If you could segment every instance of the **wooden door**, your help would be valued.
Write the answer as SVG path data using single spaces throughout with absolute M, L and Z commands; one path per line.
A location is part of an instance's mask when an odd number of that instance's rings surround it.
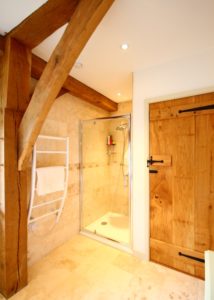
M 180 112 L 186 109 L 205 106 L 205 104 L 214 104 L 214 93 L 192 97 L 183 99 L 161 102 L 150 105 L 150 155 L 154 161 L 150 166 L 150 170 L 154 170 L 150 175 L 150 255 L 152 260 L 174 268 L 198 277 L 204 278 L 204 264 L 200 260 L 204 258 L 204 251 L 210 249 L 214 249 L 214 114 L 212 109 L 206 110 Z

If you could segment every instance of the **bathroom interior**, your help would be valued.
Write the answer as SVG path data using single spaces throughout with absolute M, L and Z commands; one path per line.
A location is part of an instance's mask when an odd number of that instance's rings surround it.
M 9 274 L 10 280 L 0 280 L 0 292 L 7 296 L 13 295 L 12 300 L 54 299 L 91 300 L 164 299 L 204 300 L 204 288 L 210 293 L 213 278 L 214 220 L 213 208 L 214 172 L 213 156 L 214 142 L 213 104 L 214 100 L 213 73 L 214 67 L 212 21 L 213 3 L 200 4 L 196 10 L 191 9 L 195 4 L 194 0 L 173 3 L 167 0 L 164 4 L 138 0 L 134 2 L 117 0 L 88 43 L 58 92 L 46 117 L 41 121 L 42 127 L 33 148 L 32 156 L 25 167 L 24 174 L 25 183 L 23 201 L 19 201 L 22 191 L 17 173 L 18 149 L 17 139 L 18 121 L 10 116 L 26 114 L 29 95 L 45 93 L 46 89 L 39 86 L 56 41 L 50 42 L 53 37 L 50 33 L 32 46 L 32 68 L 24 38 L 22 43 L 13 38 L 6 40 L 11 47 L 4 48 L 5 37 L 0 35 L 0 67 L 0 88 L 0 239 L 0 279 Z M 65 29 L 61 27 L 56 33 L 60 39 Z M 59 1 L 43 1 L 45 7 Z M 17 63 L 9 69 L 11 59 Z M 22 107 L 18 105 L 21 100 L 26 100 Z M 34 14 L 35 9 L 31 8 L 28 15 Z M 124 32 L 124 40 L 118 31 Z M 56 88 L 53 84 L 50 94 Z M 3 35 L 11 30 L 6 28 Z M 58 72 L 58 81 L 62 78 Z M 19 21 L 10 28 L 15 28 Z M 16 188 L 11 188 L 13 182 Z

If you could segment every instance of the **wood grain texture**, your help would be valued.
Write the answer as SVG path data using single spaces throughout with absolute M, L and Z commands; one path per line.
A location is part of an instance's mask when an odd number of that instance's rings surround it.
M 172 155 L 173 159 L 173 226 L 173 243 L 178 246 L 185 247 L 190 249 L 194 249 L 194 167 L 195 159 L 194 155 L 195 151 L 195 140 L 194 117 L 188 117 L 184 118 L 180 118 L 177 120 L 172 120 L 172 136 L 174 132 L 173 143 L 173 151 Z
M 7 42 L 6 42 L 4 70 L 5 74 L 3 83 L 6 95 L 4 98 L 5 101 L 4 106 L 6 108 L 24 112 L 28 105 L 29 101 L 29 96 L 30 76 L 25 80 L 21 79 L 22 74 L 30 74 L 31 64 L 31 55 L 30 50 L 21 44 L 17 42 L 13 39 L 8 38 Z M 8 88 L 8 82 L 11 84 L 10 88 Z M 16 69 L 20 72 L 17 74 Z M 25 97 L 22 96 L 25 95 Z
M 179 252 L 181 252 L 187 255 L 188 255 L 199 258 L 204 258 L 204 254 L 200 252 L 185 248 L 177 246 L 173 244 L 165 243 L 165 242 L 154 239 L 150 239 L 150 256 L 152 260 L 156 262 L 184 272 L 189 274 L 203 279 L 204 277 L 204 264 L 179 255 Z
M 179 113 L 179 110 L 183 110 L 192 108 L 200 106 L 205 106 L 214 103 L 214 93 L 209 93 L 205 94 L 200 95 L 173 100 L 154 103 L 150 104 L 150 120 L 162 120 L 176 118 L 176 119 L 198 115 L 214 114 L 214 110 L 206 110 L 191 112 Z
M 35 47 L 59 28 L 68 22 L 72 16 L 80 0 L 49 0 L 43 5 L 34 12 L 21 23 L 10 32 L 9 31 L 8 36 L 12 37 L 19 41 L 26 46 L 31 49 Z
M 172 193 L 172 176 L 173 176 L 171 167 L 165 167 L 156 165 L 155 168 L 159 172 L 156 174 L 150 174 L 150 205 L 151 209 L 150 220 L 150 231 L 151 237 L 160 240 L 171 243 L 172 241 L 172 230 L 171 230 L 173 218 Z M 168 121 L 156 121 L 158 122 L 150 121 L 150 153 L 153 157 L 154 152 L 156 158 L 157 153 L 161 155 L 165 155 L 169 153 L 172 153 L 171 132 L 170 133 L 171 126 Z
M 76 79 L 69 75 L 65 81 L 63 85 L 62 92 L 65 93 L 67 92 L 76 97 L 78 97 L 96 106 L 104 109 L 111 112 L 116 111 L 118 107 L 118 104 L 103 95 L 95 90 L 82 83 Z M 42 59 L 35 55 L 32 55 L 32 68 L 31 73 L 32 77 L 38 80 L 39 80 L 45 68 L 47 63 Z
M 4 37 L 0 35 L 0 57 L 4 52 L 4 45 L 5 41 Z
M 58 97 L 66 93 L 70 93 L 70 94 L 88 102 L 96 106 L 106 110 L 106 111 L 113 112 L 117 111 L 118 107 L 118 104 L 95 90 L 86 85 L 69 75 L 66 80 L 63 86 L 57 96 Z M 32 54 L 32 61 L 31 76 L 35 79 L 39 80 L 45 68 L 47 63 L 45 61 L 34 54 Z M 4 48 L 5 38 L 0 35 L 0 55 L 4 53 Z
M 56 97 L 64 83 L 68 75 L 70 70 L 90 37 L 113 2 L 113 0 L 94 0 L 89 2 L 86 0 L 82 0 L 77 7 L 69 24 L 51 57 L 36 87 L 30 103 L 21 123 L 19 133 L 19 170 L 23 169 L 27 162 L 31 154 L 32 148 L 39 133 L 46 117 Z
M 196 237 L 195 242 L 195 249 L 198 251 L 214 250 L 214 114 L 198 116 L 196 118 L 196 168 L 195 179 L 196 183 L 195 188 L 195 233 Z
M 214 162 L 214 110 L 201 111 L 195 112 L 178 113 L 179 109 L 184 109 L 212 104 L 214 103 L 214 93 L 207 94 L 150 104 L 150 154 L 155 159 L 161 158 L 167 155 L 172 157 L 171 163 L 168 167 L 163 164 L 156 164 L 154 166 L 158 173 L 150 174 L 150 205 L 151 217 L 150 221 L 151 237 L 153 248 L 151 251 L 151 259 L 202 278 L 204 277 L 204 265 L 193 265 L 187 258 L 185 263 L 179 258 L 167 255 L 174 249 L 181 248 L 185 251 L 191 251 L 203 254 L 205 250 L 214 249 Z
M 3 62 L 3 70 L 1 97 L 4 107 L 4 147 L 5 157 L 4 161 L 5 175 L 5 201 L 3 206 L 1 206 L 1 221 L 3 232 L 1 239 L 4 260 L 0 264 L 1 274 L 3 279 L 0 286 L 2 294 L 8 297 L 12 295 L 27 284 L 27 209 L 26 172 L 18 172 L 18 129 L 23 113 L 27 106 L 29 98 L 30 70 L 30 59 L 31 55 L 29 50 L 18 42 L 12 39 L 8 38 L 6 42 L 6 47 Z
M 3 289 L 4 277 L 4 266 L 3 262 L 5 261 L 5 257 L 4 252 L 5 254 L 4 247 L 4 241 L 3 243 L 4 232 L 4 192 L 2 192 L 3 187 L 4 183 L 4 166 L 0 166 L 0 184 L 1 188 L 0 195 L 0 263 L 3 267 L 0 267 L 0 279 L 1 277 L 0 284 L 0 291 L 4 290 Z M 4 138 L 4 133 L 3 104 L 2 94 L 3 90 L 2 91 L 3 67 L 3 58 L 4 57 L 0 56 L 0 137 L 2 140 L 1 139 L 0 143 L 2 143 Z M 4 154 L 0 152 L 0 156 L 1 164 L 5 163 L 4 162 Z M 2 147 L 0 150 L 1 151 Z

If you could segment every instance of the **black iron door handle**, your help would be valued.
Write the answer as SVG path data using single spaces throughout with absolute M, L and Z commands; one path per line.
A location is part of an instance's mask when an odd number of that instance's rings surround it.
M 147 167 L 149 167 L 149 166 L 154 164 L 155 163 L 164 163 L 164 160 L 153 160 L 152 156 L 151 155 L 149 160 L 147 160 Z

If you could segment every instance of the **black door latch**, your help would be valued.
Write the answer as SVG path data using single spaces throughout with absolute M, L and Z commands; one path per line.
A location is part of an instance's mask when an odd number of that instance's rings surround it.
M 152 156 L 151 155 L 149 160 L 147 160 L 147 167 L 149 167 L 149 166 L 154 164 L 155 163 L 164 163 L 164 161 L 162 160 L 153 160 Z

